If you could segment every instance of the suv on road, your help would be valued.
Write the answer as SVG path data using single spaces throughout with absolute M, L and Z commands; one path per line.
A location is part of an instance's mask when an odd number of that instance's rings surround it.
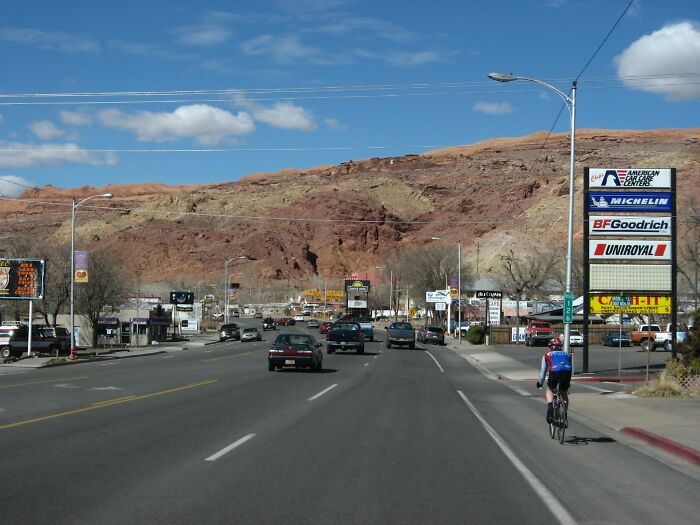
M 221 326 L 219 330 L 219 341 L 222 342 L 231 339 L 236 340 L 240 340 L 240 326 L 236 323 L 228 323 Z

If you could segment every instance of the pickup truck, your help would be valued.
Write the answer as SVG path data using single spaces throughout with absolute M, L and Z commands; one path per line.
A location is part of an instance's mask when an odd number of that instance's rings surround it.
M 651 349 L 652 351 L 658 347 L 663 347 L 665 351 L 672 351 L 672 324 L 667 324 L 664 331 L 657 332 L 654 337 L 653 345 Z M 678 326 L 676 334 L 676 343 L 683 343 L 686 339 L 686 332 L 682 326 Z
M 355 322 L 339 322 L 333 324 L 331 330 L 326 333 L 326 343 L 327 353 L 331 354 L 338 350 L 355 350 L 359 354 L 364 354 L 364 344 L 365 338 L 359 324 Z
M 392 345 L 403 346 L 407 345 L 411 349 L 415 349 L 415 331 L 411 324 L 407 322 L 392 322 L 386 329 L 386 348 L 391 348 Z
M 550 340 L 554 338 L 554 331 L 549 322 L 543 321 L 530 321 L 524 331 L 525 339 L 525 346 L 534 346 L 538 344 L 542 344 L 546 345 Z
M 0 326 L 0 354 L 4 360 L 21 357 L 28 349 L 28 343 L 29 327 L 25 325 L 18 326 Z M 54 337 L 45 336 L 37 327 L 32 328 L 32 353 L 44 353 L 57 354 L 61 352 L 61 342 Z
M 645 351 L 648 344 L 647 341 L 649 340 L 653 341 L 655 338 L 655 334 L 661 331 L 660 325 L 652 324 L 650 325 L 640 325 L 638 329 L 632 332 L 630 337 L 631 339 L 632 345 L 641 345 Z

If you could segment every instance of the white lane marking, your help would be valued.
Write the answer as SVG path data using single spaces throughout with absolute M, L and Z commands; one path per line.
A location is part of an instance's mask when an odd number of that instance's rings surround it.
M 578 387 L 582 387 L 586 388 L 603 393 L 609 393 L 614 392 L 613 390 L 603 389 L 576 381 L 571 383 L 575 384 Z
M 511 385 L 507 384 L 504 386 L 506 386 L 514 391 L 520 395 L 526 397 L 531 397 L 531 394 L 523 389 L 520 388 L 514 385 Z
M 95 391 L 111 391 L 122 390 L 121 388 L 112 386 L 108 386 L 104 387 L 93 387 L 88 390 Z
M 68 383 L 64 384 L 55 384 L 52 386 L 59 388 L 75 389 L 80 388 L 79 386 L 71 384 L 66 384 Z
M 337 384 L 334 384 L 329 387 L 325 389 L 317 394 L 309 398 L 308 397 L 308 401 L 312 401 L 320 397 L 329 391 L 338 386 Z
M 444 370 L 436 359 L 431 353 L 426 350 L 425 351 L 433 360 L 442 373 L 444 373 Z
M 215 461 L 224 455 L 230 452 L 239 446 L 251 439 L 257 435 L 251 433 L 241 438 L 218 452 L 207 458 L 205 461 Z
M 161 357 L 164 359 L 168 359 L 175 358 L 175 356 L 173 355 L 169 355 Z
M 368 362 L 363 365 L 366 367 L 369 365 L 369 362 Z
M 118 363 L 116 362 L 118 361 L 108 361 L 110 362 L 102 363 L 101 362 L 100 366 L 112 366 Z
M 568 512 L 555 496 L 519 458 L 515 454 L 495 430 L 489 424 L 478 411 L 474 405 L 469 401 L 462 391 L 457 390 L 458 393 L 466 405 L 472 413 L 480 422 L 484 428 L 501 450 L 523 477 L 548 508 L 555 519 L 562 525 L 576 525 L 576 521 Z

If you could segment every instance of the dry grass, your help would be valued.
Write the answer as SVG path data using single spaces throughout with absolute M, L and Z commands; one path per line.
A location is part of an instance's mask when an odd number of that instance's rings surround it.
M 681 386 L 667 371 L 663 371 L 657 381 L 650 382 L 650 384 L 637 389 L 632 392 L 635 395 L 642 397 L 663 397 L 667 398 L 676 397 L 700 397 L 700 388 L 695 387 L 687 389 Z

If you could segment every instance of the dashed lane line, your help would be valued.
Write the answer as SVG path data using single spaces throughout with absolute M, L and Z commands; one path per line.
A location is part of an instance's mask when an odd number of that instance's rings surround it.
M 320 397 L 334 388 L 338 386 L 338 384 L 334 384 L 315 395 L 309 398 L 308 397 L 308 401 L 312 401 Z
M 4 389 L 16 387 L 28 386 L 51 383 L 55 383 L 56 379 L 50 380 L 34 381 L 30 382 L 5 385 L 0 385 L 0 389 Z M 77 376 L 75 377 L 63 378 L 64 381 L 70 381 L 86 379 L 90 376 Z
M 442 373 L 444 373 L 444 370 L 437 360 L 429 351 L 425 350 L 424 350 L 426 354 L 430 356 L 433 360 Z
M 243 437 L 214 454 L 205 459 L 205 461 L 215 461 L 224 455 L 230 452 L 251 439 L 257 435 L 252 433 Z

